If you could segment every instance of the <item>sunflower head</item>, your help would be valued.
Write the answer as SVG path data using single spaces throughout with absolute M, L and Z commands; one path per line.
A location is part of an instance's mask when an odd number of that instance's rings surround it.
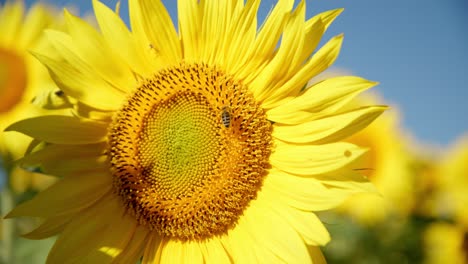
M 249 93 L 248 88 L 217 68 L 202 64 L 182 64 L 159 72 L 142 83 L 114 117 L 109 130 L 109 156 L 110 168 L 113 173 L 115 189 L 140 223 L 158 231 L 165 235 L 181 239 L 200 239 L 224 233 L 236 223 L 238 217 L 256 195 L 261 186 L 263 177 L 267 174 L 271 149 L 271 138 L 272 124 L 267 120 L 265 112 Z
M 280 262 L 308 263 L 311 257 L 320 256 L 317 246 L 327 243 L 330 236 L 313 212 L 335 207 L 352 193 L 374 191 L 371 185 L 351 168 L 365 151 L 352 143 L 340 142 L 366 126 L 385 110 L 385 106 L 366 106 L 348 109 L 343 107 L 355 96 L 377 83 L 353 76 L 329 78 L 309 87 L 308 80 L 326 69 L 337 57 L 344 36 L 336 36 L 315 53 L 322 34 L 342 10 L 326 11 L 306 21 L 304 0 L 293 11 L 294 1 L 279 1 L 258 30 L 256 24 L 259 1 L 204 1 L 182 0 L 178 2 L 179 30 L 174 29 L 170 16 L 161 1 L 129 1 L 131 32 L 116 13 L 97 1 L 93 1 L 100 32 L 81 19 L 66 12 L 67 32 L 46 30 L 47 41 L 55 48 L 54 54 L 38 49 L 34 54 L 49 70 L 55 82 L 69 99 L 72 116 L 49 115 L 23 120 L 10 126 L 8 130 L 21 132 L 47 144 L 45 148 L 32 153 L 21 160 L 24 165 L 38 166 L 46 173 L 63 177 L 51 188 L 16 208 L 9 216 L 29 215 L 45 218 L 45 223 L 26 236 L 40 239 L 55 234 L 61 234 L 49 256 L 49 262 L 61 262 L 65 259 L 86 257 L 97 262 L 102 253 L 117 262 L 134 262 L 143 256 L 143 263 L 164 262 Z M 98 239 L 91 239 L 97 231 L 103 235 Z

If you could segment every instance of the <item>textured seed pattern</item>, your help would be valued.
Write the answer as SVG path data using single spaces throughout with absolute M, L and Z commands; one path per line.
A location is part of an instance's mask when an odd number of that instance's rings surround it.
M 271 139 L 272 125 L 266 118 L 265 112 L 255 100 L 247 87 L 219 69 L 202 64 L 184 64 L 161 71 L 145 81 L 129 98 L 120 111 L 115 114 L 110 128 L 108 145 L 110 166 L 113 174 L 115 191 L 121 196 L 129 212 L 135 216 L 139 223 L 157 231 L 162 235 L 183 241 L 192 240 L 202 240 L 226 233 L 229 229 L 234 227 L 251 200 L 255 198 L 269 167 L 269 158 L 272 148 Z M 221 116 L 229 105 L 229 121 Z

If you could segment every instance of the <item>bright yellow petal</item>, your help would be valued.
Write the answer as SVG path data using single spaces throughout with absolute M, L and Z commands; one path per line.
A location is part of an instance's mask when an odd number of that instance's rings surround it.
M 328 42 L 318 51 L 314 54 L 310 60 L 306 62 L 304 66 L 290 79 L 279 87 L 270 90 L 271 92 L 265 94 L 262 106 L 267 109 L 272 108 L 280 104 L 280 101 L 286 97 L 289 93 L 293 93 L 299 90 L 312 78 L 328 68 L 337 59 L 343 39 L 343 35 L 340 35 L 333 38 Z
M 263 255 L 260 248 L 256 253 L 260 263 L 275 263 L 279 262 L 288 263 L 310 263 L 310 258 L 306 247 L 301 238 L 289 223 L 281 218 L 276 213 L 269 209 L 267 203 L 275 203 L 275 201 L 263 199 L 261 192 L 258 195 L 257 200 L 251 202 L 250 208 L 244 213 L 245 221 L 245 226 L 254 239 L 251 243 L 254 243 L 265 251 L 268 251 L 274 255 L 277 261 L 269 262 L 273 260 L 269 258 L 269 254 Z
M 348 137 L 360 130 L 364 128 L 388 108 L 384 106 L 370 106 L 356 109 L 346 112 L 319 119 L 296 125 L 287 125 L 275 124 L 273 132 L 274 137 L 281 140 L 294 143 L 306 143 L 321 144 L 338 141 Z
M 83 120 L 74 117 L 64 116 L 54 116 L 41 116 L 22 120 L 9 126 L 5 131 L 16 131 L 43 141 L 51 143 L 62 144 L 85 144 L 96 143 L 104 141 L 107 133 L 107 127 L 105 124 Z
M 149 234 L 150 236 L 148 242 L 145 246 L 144 252 L 142 260 L 142 264 L 156 264 L 160 263 L 161 255 L 161 251 L 164 242 L 161 237 L 157 232 L 153 232 Z
M 279 0 L 261 27 L 253 44 L 246 42 L 242 45 L 249 45 L 250 49 L 245 57 L 246 59 L 245 63 L 238 63 L 233 72 L 247 83 L 254 81 L 259 73 L 261 73 L 267 62 L 270 60 L 273 53 L 283 32 L 283 29 L 289 18 L 294 2 L 293 0 Z M 262 92 L 260 91 L 265 88 L 260 86 L 257 87 L 250 85 L 250 87 L 254 93 Z
M 260 74 L 256 78 L 251 84 L 252 87 L 263 87 L 263 89 L 254 89 L 254 97 L 261 101 L 265 100 L 277 86 L 281 85 L 286 81 L 290 79 L 290 76 L 294 74 L 303 61 L 299 61 L 302 53 L 301 52 L 304 45 L 305 25 L 305 6 L 304 1 L 301 1 L 296 10 L 291 15 L 284 29 L 281 41 L 281 44 L 273 58 Z
M 136 82 L 131 70 L 129 67 L 115 56 L 106 44 L 103 37 L 90 25 L 81 19 L 65 11 L 65 20 L 66 18 L 68 32 L 73 41 L 73 45 L 72 46 L 79 57 L 95 71 L 94 74 L 99 76 L 107 82 L 117 89 L 124 91 L 132 91 L 135 87 Z
M 139 43 L 136 39 L 128 30 L 126 26 L 119 16 L 106 6 L 97 0 L 93 0 L 94 11 L 102 34 L 107 41 L 106 43 L 125 61 L 134 72 L 144 76 L 148 76 L 154 72 L 154 66 L 150 59 L 149 53 L 144 51 L 151 49 L 147 43 Z
M 271 169 L 269 175 L 264 182 L 264 192 L 269 194 L 272 197 L 276 197 L 282 202 L 289 206 L 293 207 L 299 210 L 310 211 L 321 211 L 337 207 L 352 194 L 356 191 L 340 188 L 335 188 L 330 186 L 326 186 L 319 180 L 312 178 L 306 178 L 294 176 L 276 169 Z
M 227 29 L 226 18 L 231 16 L 229 8 L 230 6 L 230 1 L 203 0 L 199 3 L 202 14 L 201 19 L 201 26 L 199 34 L 201 39 L 200 60 L 211 64 L 215 64 L 219 61 L 224 61 L 223 55 L 220 50 L 223 46 L 224 39 Z
M 148 243 L 150 234 L 147 228 L 142 226 L 137 226 L 135 231 L 131 239 L 128 243 L 126 247 L 121 250 L 122 253 L 118 255 L 114 258 L 113 263 L 138 263 L 142 256 L 145 247 Z
M 237 1 L 236 7 L 230 22 L 230 26 L 226 35 L 226 40 L 222 51 L 224 59 L 222 64 L 226 69 L 229 72 L 235 73 L 239 71 L 246 70 L 244 65 L 249 62 L 249 53 L 252 47 L 251 43 L 254 43 L 257 31 L 257 12 L 261 1 L 254 0 L 252 1 L 248 1 L 244 7 L 240 1 Z M 241 73 L 240 76 L 242 78 Z
M 232 263 L 232 259 L 229 255 L 228 251 L 222 243 L 221 240 L 216 237 L 214 238 L 213 238 L 203 242 L 204 243 L 199 243 L 200 245 L 199 246 L 203 255 L 205 263 L 217 263 L 221 264 L 228 263 Z
M 373 183 L 362 174 L 359 169 L 355 169 L 356 163 L 360 162 L 356 162 L 348 166 L 342 168 L 336 171 L 331 172 L 320 175 L 313 176 L 315 179 L 320 180 L 323 185 L 329 188 L 335 188 L 340 189 L 347 194 L 367 193 L 371 193 L 375 195 L 379 195 L 379 192 Z
M 344 76 L 327 79 L 312 86 L 300 95 L 287 102 L 272 109 L 268 110 L 267 114 L 269 119 L 277 123 L 288 124 L 299 124 L 331 114 L 335 113 L 339 110 L 357 95 L 363 91 L 375 86 L 377 83 L 353 76 Z M 297 115 L 301 111 L 306 111 L 306 115 Z
M 111 190 L 112 182 L 110 175 L 94 174 L 84 174 L 79 177 L 68 177 L 64 178 L 45 190 L 41 192 L 32 199 L 21 204 L 6 216 L 8 217 L 28 216 L 45 217 L 52 217 L 77 211 L 88 207 L 93 204 Z
M 46 167 L 52 166 L 58 163 L 62 160 L 69 160 L 81 158 L 86 157 L 98 157 L 104 155 L 105 151 L 106 145 L 105 143 L 101 143 L 97 144 L 69 145 L 49 144 L 37 151 L 33 152 L 17 161 L 17 164 L 23 167 L 28 167 L 39 166 L 44 164 L 48 164 Z
M 85 173 L 105 173 L 109 170 L 108 165 L 108 158 L 104 154 L 105 150 L 100 145 L 49 145 L 44 148 L 25 157 L 16 163 L 25 168 L 30 168 L 39 167 L 43 173 L 55 176 L 59 176 L 63 177 L 68 176 L 76 176 Z
M 120 254 L 130 241 L 136 229 L 137 224 L 135 220 L 128 215 L 124 214 L 124 209 L 119 198 L 111 194 L 103 199 L 91 208 L 75 216 L 72 222 L 68 224 L 55 243 L 48 256 L 47 263 L 73 263 L 78 261 L 84 263 L 112 263 L 114 257 Z
M 223 246 L 230 249 L 230 254 L 232 257 L 234 263 L 258 263 L 255 250 L 257 246 L 252 239 L 253 239 L 244 226 L 245 226 L 245 220 L 241 217 L 238 223 L 235 228 L 229 231 L 227 236 L 224 236 L 222 239 Z M 254 243 L 245 243 L 248 241 L 252 241 Z
M 178 8 L 179 28 L 179 32 L 181 40 L 182 50 L 183 56 L 185 59 L 192 60 L 198 57 L 200 47 L 200 40 L 198 35 L 201 21 L 199 11 L 199 6 L 197 0 L 178 0 L 177 3 Z
M 16 41 L 19 46 L 18 48 L 26 50 L 31 48 L 37 43 L 39 38 L 42 33 L 43 29 L 50 25 L 52 22 L 52 18 L 50 14 L 42 4 L 34 4 L 30 9 L 23 23 L 21 32 Z M 3 34 L 3 28 L 2 31 Z
M 270 162 L 273 167 L 286 172 L 297 175 L 317 175 L 329 172 L 343 167 L 359 158 L 366 150 L 349 143 L 340 142 L 323 145 L 297 145 L 285 143 L 277 141 L 275 150 L 270 157 Z
M 86 68 L 80 68 L 80 71 L 72 65 L 62 59 L 57 60 L 37 53 L 34 56 L 45 65 L 49 70 L 55 82 L 64 92 L 82 102 L 99 109 L 106 110 L 116 110 L 120 108 L 121 103 L 125 98 L 125 94 L 122 92 L 107 84 L 101 79 L 94 74 L 86 74 Z M 94 87 L 94 89 L 83 89 L 87 87 Z
M 14 3 L 7 3 L 1 8 L 0 12 L 0 26 L 1 30 L 0 39 L 0 43 L 5 43 L 9 44 L 14 42 L 17 38 L 17 36 L 20 31 L 19 29 L 22 22 L 23 15 L 24 11 L 24 5 L 22 1 L 18 1 Z
M 199 243 L 195 241 L 182 242 L 171 239 L 167 239 L 169 240 L 163 242 L 161 250 L 161 256 L 160 263 L 172 263 L 170 262 L 176 263 L 187 264 L 194 263 L 192 264 L 204 263 L 202 252 Z
M 344 10 L 342 9 L 334 9 L 336 10 L 331 10 L 323 12 L 317 15 L 306 21 L 306 29 L 305 37 L 306 45 L 304 45 L 302 53 L 301 61 L 303 61 L 310 57 L 312 53 L 317 47 L 324 33 L 337 16 Z
M 328 232 L 324 226 L 319 218 L 313 213 L 309 211 L 304 211 L 289 207 L 279 205 L 277 202 L 273 205 L 269 205 L 269 209 L 276 213 L 277 217 L 280 217 L 287 221 L 291 227 L 293 227 L 296 231 L 301 237 L 308 245 L 318 245 L 322 246 L 330 241 L 330 236 Z
M 170 16 L 160 0 L 140 0 L 135 4 L 139 5 L 140 17 L 142 20 L 142 26 L 147 35 L 149 40 L 156 52 L 167 59 L 168 63 L 172 64 L 180 62 L 182 58 L 181 46 Z

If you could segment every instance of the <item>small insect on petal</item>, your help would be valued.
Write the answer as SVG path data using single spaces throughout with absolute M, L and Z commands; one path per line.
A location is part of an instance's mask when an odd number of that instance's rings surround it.
M 226 128 L 229 128 L 231 124 L 231 120 L 232 112 L 230 107 L 229 106 L 225 106 L 222 108 L 221 115 L 221 120 L 223 124 Z

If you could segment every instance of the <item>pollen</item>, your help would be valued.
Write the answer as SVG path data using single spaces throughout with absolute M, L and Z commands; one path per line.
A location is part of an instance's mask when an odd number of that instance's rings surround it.
M 110 128 L 108 144 L 109 161 L 114 181 L 114 189 L 122 199 L 129 213 L 137 219 L 138 223 L 158 232 L 163 236 L 183 241 L 192 240 L 202 240 L 226 233 L 234 227 L 251 200 L 255 199 L 269 168 L 269 158 L 272 147 L 272 124 L 267 120 L 265 112 L 244 84 L 221 70 L 204 64 L 183 64 L 163 70 L 143 82 L 128 99 L 121 109 L 114 116 Z

